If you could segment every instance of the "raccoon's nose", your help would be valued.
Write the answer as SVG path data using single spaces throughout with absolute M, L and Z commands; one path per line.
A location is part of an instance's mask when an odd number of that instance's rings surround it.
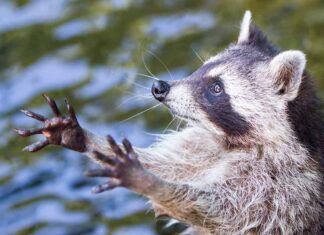
M 164 101 L 166 97 L 170 90 L 170 85 L 166 82 L 161 80 L 157 80 L 156 82 L 155 80 L 152 86 L 151 91 L 154 97 L 159 101 Z

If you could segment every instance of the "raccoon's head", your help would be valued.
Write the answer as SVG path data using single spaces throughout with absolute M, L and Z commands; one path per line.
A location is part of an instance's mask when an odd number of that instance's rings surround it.
M 286 111 L 288 103 L 296 98 L 302 79 L 306 61 L 304 53 L 297 51 L 287 51 L 281 52 L 269 43 L 264 35 L 256 26 L 251 23 L 251 14 L 248 10 L 244 15 L 237 43 L 230 45 L 227 49 L 206 61 L 202 66 L 187 78 L 171 82 L 157 81 L 152 85 L 152 93 L 156 99 L 165 104 L 173 114 L 188 121 L 193 125 L 199 125 L 219 135 L 231 138 L 250 139 L 252 135 L 254 140 L 266 135 L 271 137 L 275 133 L 280 133 L 289 126 Z

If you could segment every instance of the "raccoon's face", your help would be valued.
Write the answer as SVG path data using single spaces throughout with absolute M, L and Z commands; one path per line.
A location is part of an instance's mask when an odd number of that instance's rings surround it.
M 265 37 L 255 26 L 250 23 L 251 16 L 248 11 L 244 16 L 238 43 L 229 47 L 223 52 L 208 60 L 196 71 L 185 79 L 171 82 L 157 81 L 152 85 L 152 93 L 156 99 L 165 104 L 173 114 L 190 122 L 201 125 L 219 134 L 233 136 L 243 136 L 251 132 L 264 132 L 271 131 L 276 122 L 282 120 L 288 102 L 296 98 L 305 65 L 305 57 L 303 53 L 298 51 L 289 51 L 278 53 L 277 49 L 268 43 Z

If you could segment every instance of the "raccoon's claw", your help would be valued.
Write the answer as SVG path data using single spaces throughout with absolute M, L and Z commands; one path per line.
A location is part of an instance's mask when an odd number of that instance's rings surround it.
M 78 122 L 74 109 L 69 102 L 67 98 L 65 98 L 65 101 L 67 109 L 69 113 L 70 117 L 74 122 L 78 124 Z
M 107 140 L 116 156 L 107 156 L 101 153 L 97 152 L 93 152 L 93 157 L 100 162 L 104 163 L 104 168 L 102 169 L 86 171 L 86 175 L 89 177 L 108 177 L 112 179 L 108 183 L 95 187 L 91 192 L 98 193 L 112 189 L 116 187 L 122 186 L 137 190 L 136 189 L 137 185 L 140 179 L 145 175 L 145 171 L 138 159 L 136 154 L 133 149 L 129 141 L 126 139 L 123 140 L 124 151 L 117 145 L 114 139 L 108 135 Z
M 96 194 L 106 191 L 113 189 L 117 187 L 121 186 L 121 184 L 120 180 L 115 179 L 111 179 L 110 181 L 104 184 L 99 185 L 94 187 L 93 188 L 91 191 L 92 193 Z
M 86 176 L 91 177 L 116 177 L 117 175 L 117 174 L 114 170 L 106 168 L 104 169 L 90 170 L 86 172 Z
M 17 129 L 17 128 L 13 130 L 15 131 L 19 134 L 18 135 L 25 137 L 26 137 L 38 134 L 42 134 L 42 132 L 44 129 L 45 128 L 40 128 L 29 130 L 25 130 Z
M 49 144 L 61 145 L 68 148 L 81 152 L 85 151 L 84 135 L 81 127 L 80 127 L 73 108 L 70 104 L 66 98 L 65 100 L 66 106 L 69 113 L 69 117 L 64 117 L 61 113 L 57 106 L 56 102 L 50 97 L 43 93 L 43 96 L 47 102 L 56 117 L 49 119 L 41 115 L 28 110 L 20 110 L 27 116 L 32 118 L 44 123 L 43 127 L 35 129 L 30 130 L 26 130 L 16 129 L 14 130 L 21 136 L 26 137 L 38 134 L 43 134 L 46 138 L 46 140 L 28 146 L 23 150 L 27 151 L 36 152 L 44 147 Z
M 43 94 L 43 96 L 52 110 L 54 114 L 58 117 L 62 116 L 61 115 L 61 113 L 57 106 L 57 105 L 53 98 L 50 97 L 45 94 Z
M 27 116 L 37 120 L 43 122 L 47 120 L 44 116 L 41 115 L 28 110 L 21 110 L 21 112 L 22 112 Z
M 37 142 L 25 147 L 24 149 L 23 147 L 23 151 L 34 152 L 36 152 L 41 149 L 47 146 L 48 144 L 49 146 L 49 142 L 46 140 L 42 141 Z

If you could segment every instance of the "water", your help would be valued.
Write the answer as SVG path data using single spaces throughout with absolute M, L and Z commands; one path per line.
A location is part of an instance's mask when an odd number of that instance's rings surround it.
M 200 57 L 205 59 L 214 54 L 236 39 L 240 20 L 245 9 L 251 9 L 255 20 L 272 39 L 283 48 L 304 50 L 307 54 L 309 71 L 317 78 L 316 83 L 320 97 L 324 98 L 324 43 L 324 1 L 299 1 L 292 3 L 281 1 L 270 3 L 255 1 L 241 1 L 234 5 L 229 1 L 184 1 L 114 0 L 110 1 L 96 0 L 0 0 L 0 207 L 0 234 L 111 234 L 115 235 L 148 234 L 174 234 L 182 229 L 177 226 L 163 229 L 164 221 L 155 222 L 145 200 L 124 189 L 119 189 L 99 195 L 90 195 L 91 186 L 103 181 L 84 178 L 83 171 L 96 166 L 79 154 L 56 147 L 49 147 L 36 154 L 22 152 L 21 148 L 40 137 L 29 139 L 18 138 L 12 130 L 13 127 L 36 127 L 40 124 L 23 116 L 18 109 L 27 108 L 51 116 L 50 111 L 40 95 L 45 92 L 55 97 L 62 107 L 64 97 L 69 97 L 76 109 L 82 126 L 102 135 L 110 133 L 119 140 L 126 134 L 135 145 L 145 147 L 155 139 L 147 133 L 161 133 L 172 119 L 165 108 L 159 107 L 130 120 L 123 120 L 157 103 L 150 97 L 149 88 L 153 80 L 138 74 L 154 75 L 162 79 L 179 79 L 189 74 L 201 65 Z M 176 128 L 176 121 L 169 128 Z

